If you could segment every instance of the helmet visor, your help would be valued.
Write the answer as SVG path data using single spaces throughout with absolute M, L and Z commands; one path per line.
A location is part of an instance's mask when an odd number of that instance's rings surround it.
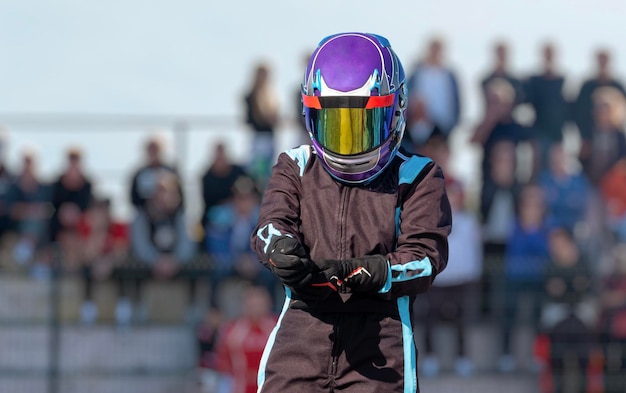
M 361 154 L 381 146 L 387 139 L 390 134 L 393 111 L 393 95 L 381 97 L 320 97 L 302 96 L 308 125 L 314 139 L 324 148 L 333 153 L 341 155 L 350 155 Z

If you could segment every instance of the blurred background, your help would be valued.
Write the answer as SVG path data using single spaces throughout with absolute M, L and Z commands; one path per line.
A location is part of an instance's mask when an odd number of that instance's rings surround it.
M 248 240 L 271 166 L 279 152 L 308 141 L 300 118 L 299 85 L 308 56 L 324 36 L 343 31 L 365 31 L 387 36 L 404 65 L 410 97 L 404 148 L 431 157 L 443 167 L 454 212 L 449 264 L 428 293 L 418 297 L 414 311 L 421 386 L 423 392 L 500 392 L 505 383 L 509 392 L 626 392 L 626 107 L 624 43 L 626 3 L 615 0 L 443 1 L 431 2 L 317 1 L 314 5 L 283 1 L 152 1 L 0 0 L 0 283 L 0 392 L 136 392 L 248 392 L 243 375 L 254 372 L 266 336 L 282 303 L 283 291 L 249 251 Z

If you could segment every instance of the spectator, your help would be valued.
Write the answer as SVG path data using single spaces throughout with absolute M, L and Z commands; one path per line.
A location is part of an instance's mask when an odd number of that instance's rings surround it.
M 295 145 L 309 144 L 311 142 L 308 130 L 307 131 L 306 120 L 302 100 L 302 88 L 299 82 L 298 87 L 294 92 L 294 101 L 295 117 L 297 128 L 298 133 Z M 311 52 L 304 52 L 302 60 L 302 69 L 306 69 L 309 61 Z
M 548 337 L 550 346 L 548 365 L 552 377 L 553 393 L 560 393 L 573 390 L 566 390 L 565 381 L 566 375 L 577 375 L 576 392 L 587 393 L 587 383 L 586 376 L 591 350 L 592 327 L 594 323 L 593 305 L 589 304 L 592 283 L 590 270 L 587 261 L 583 258 L 571 232 L 564 228 L 557 227 L 549 233 L 549 245 L 550 261 L 546 267 L 544 293 L 542 308 L 541 328 Z M 570 359 L 574 360 L 575 368 L 574 373 L 567 372 L 571 365 Z
M 481 172 L 482 182 L 488 181 L 487 177 L 490 172 L 489 164 L 490 164 L 491 151 L 496 142 L 504 140 L 512 143 L 516 149 L 518 143 L 526 139 L 528 133 L 526 129 L 513 118 L 512 113 L 513 109 L 516 104 L 516 92 L 515 88 L 507 79 L 501 78 L 492 78 L 485 87 L 487 98 L 487 106 L 485 116 L 473 131 L 470 141 L 482 147 L 483 153 L 482 157 Z M 516 153 L 513 153 L 514 158 Z
M 409 98 L 409 105 L 407 117 L 407 129 L 405 133 L 405 147 L 411 151 L 416 151 L 434 137 L 442 138 L 446 142 L 451 133 L 458 123 L 460 115 L 460 98 L 458 82 L 455 72 L 445 65 L 443 56 L 444 44 L 441 39 L 432 39 L 429 44 L 426 56 L 411 73 L 407 82 Z
M 5 233 L 9 228 L 10 222 L 8 206 L 8 195 L 11 185 L 14 181 L 14 176 L 7 167 L 5 161 L 7 154 L 7 138 L 5 134 L 5 130 L 0 126 L 0 238 L 2 238 Z
M 217 353 L 217 349 L 220 329 L 224 326 L 224 316 L 220 311 L 214 308 L 209 308 L 196 329 L 196 335 L 199 357 L 198 361 L 199 373 L 199 380 L 203 392 L 219 392 L 220 386 L 220 375 L 218 371 Z
M 232 162 L 228 156 L 224 143 L 217 143 L 214 148 L 214 155 L 213 160 L 210 166 L 203 175 L 201 180 L 204 205 L 202 220 L 202 228 L 207 228 L 209 213 L 214 207 L 227 202 L 232 198 L 233 192 L 233 186 L 236 180 L 245 174 L 244 168 Z
M 534 110 L 534 120 L 531 126 L 535 165 L 534 173 L 540 172 L 548 166 L 548 156 L 551 146 L 562 141 L 564 126 L 569 117 L 568 110 L 568 103 L 562 93 L 566 78 L 555 69 L 554 58 L 555 49 L 552 43 L 546 43 L 542 48 L 543 68 L 540 73 L 531 76 L 524 82 L 524 98 Z
M 78 230 L 80 243 L 82 270 L 84 281 L 84 287 L 83 302 L 81 306 L 81 321 L 85 324 L 92 324 L 97 320 L 99 312 L 97 305 L 93 298 L 93 287 L 95 281 L 100 281 L 110 278 L 114 268 L 121 265 L 123 261 L 127 260 L 129 251 L 129 239 L 127 225 L 114 219 L 111 213 L 110 199 L 94 198 L 91 202 L 86 212 L 83 216 L 79 224 Z
M 585 172 L 592 182 L 597 185 L 603 175 L 621 158 L 626 156 L 626 136 L 623 126 L 624 121 L 623 110 L 626 109 L 626 102 L 621 92 L 611 88 L 598 88 L 594 94 L 594 131 L 590 138 L 585 146 L 587 155 L 581 156 L 581 163 Z
M 271 295 L 277 293 L 277 281 L 272 273 L 260 265 L 255 255 L 249 247 L 249 243 L 244 240 L 256 226 L 260 204 L 260 195 L 253 180 L 245 175 L 236 180 L 232 190 L 233 196 L 231 201 L 214 207 L 209 213 L 210 226 L 207 227 L 205 243 L 207 251 L 212 258 L 214 263 L 210 276 L 211 304 L 213 308 L 220 308 L 219 299 L 221 284 L 232 278 L 242 279 L 265 287 Z M 282 303 L 272 295 L 273 304 L 276 306 Z
M 596 54 L 596 59 L 597 73 L 582 84 L 574 105 L 574 119 L 579 130 L 580 136 L 582 140 L 581 153 L 581 160 L 586 160 L 590 154 L 590 146 L 593 134 L 595 133 L 594 121 L 595 113 L 594 95 L 597 89 L 605 87 L 609 87 L 617 90 L 621 96 L 625 96 L 626 92 L 622 83 L 613 76 L 610 67 L 610 54 L 607 50 L 601 49 Z
M 481 81 L 481 85 L 485 102 L 487 107 L 489 106 L 490 98 L 490 86 L 494 80 L 504 79 L 511 87 L 513 89 L 511 102 L 513 107 L 522 102 L 524 98 L 523 91 L 523 86 L 521 81 L 509 71 L 508 64 L 509 48 L 506 42 L 500 41 L 495 44 L 494 48 L 494 63 L 493 68 Z
M 562 227 L 575 234 L 578 226 L 583 223 L 589 210 L 592 199 L 593 187 L 585 175 L 575 170 L 561 142 L 557 142 L 550 146 L 549 155 L 549 166 L 538 175 L 537 182 L 542 188 L 546 201 L 549 220 L 556 226 Z
M 432 137 L 427 144 L 422 147 L 420 154 L 429 158 L 430 158 L 440 166 L 445 176 L 451 175 L 452 168 L 450 166 L 450 155 L 451 151 L 450 146 L 447 141 L 442 138 L 436 137 Z
M 546 209 L 544 197 L 541 188 L 533 184 L 525 185 L 520 194 L 517 222 L 508 242 L 505 257 L 504 300 L 504 314 L 502 320 L 502 346 L 503 354 L 499 360 L 498 365 L 499 369 L 504 372 L 513 371 L 517 366 L 516 361 L 512 353 L 512 339 L 515 332 L 514 328 L 522 324 L 528 326 L 536 332 L 538 328 L 539 314 L 539 301 L 538 294 L 542 293 L 544 284 L 544 272 L 549 258 L 548 249 L 548 238 L 549 228 L 546 222 Z M 525 320 L 518 321 L 524 315 L 521 311 L 528 311 Z M 519 304 L 522 299 L 526 304 Z
M 82 152 L 74 147 L 67 151 L 68 166 L 52 186 L 52 203 L 54 211 L 50 221 L 50 239 L 59 245 L 65 265 L 70 268 L 77 268 L 79 257 L 78 252 L 81 248 L 78 236 L 78 225 L 92 198 L 92 182 L 85 174 L 82 167 Z
M 427 376 L 435 376 L 439 371 L 439 360 L 435 353 L 432 336 L 438 323 L 445 322 L 452 323 L 455 329 L 455 339 L 456 355 L 455 370 L 458 375 L 465 376 L 471 375 L 474 370 L 474 365 L 466 355 L 467 325 L 474 315 L 478 305 L 477 298 L 477 291 L 482 272 L 482 254 L 480 230 L 478 219 L 465 205 L 465 193 L 461 183 L 451 180 L 447 180 L 447 194 L 452 208 L 453 228 L 449 238 L 449 248 L 448 267 L 435 280 L 431 289 L 423 295 L 426 303 L 427 313 L 424 323 L 425 332 L 425 357 L 422 363 L 423 374 Z
M 252 85 L 250 89 L 244 97 L 246 112 L 246 121 L 254 133 L 254 140 L 252 146 L 251 158 L 248 164 L 248 173 L 258 182 L 260 187 L 263 188 L 269 176 L 274 159 L 275 149 L 275 133 L 279 120 L 279 100 L 271 81 L 271 70 L 269 64 L 261 63 L 256 66 L 254 73 L 254 77 Z
M 483 252 L 484 258 L 481 297 L 481 306 L 483 313 L 487 316 L 492 316 L 495 309 L 496 300 L 501 298 L 501 289 L 498 284 L 504 280 L 504 257 L 507 243 L 515 225 L 517 202 L 520 186 L 516 178 L 516 169 L 515 148 L 513 143 L 509 141 L 500 141 L 495 143 L 491 151 L 490 164 L 490 172 L 481 188 L 480 199 L 480 215 L 482 227 Z
M 147 279 L 168 280 L 173 279 L 179 275 L 184 265 L 190 262 L 195 255 L 196 246 L 189 236 L 185 222 L 184 211 L 181 207 L 180 185 L 176 174 L 166 169 L 156 173 L 156 182 L 153 196 L 147 200 L 144 206 L 138 210 L 131 224 L 130 231 L 130 250 L 133 260 L 133 264 L 116 269 L 116 274 L 120 288 L 120 297 L 115 314 L 119 324 L 128 324 L 133 316 L 133 308 L 137 306 L 142 307 L 134 315 L 139 321 L 145 318 L 144 311 L 141 302 L 141 295 L 142 283 Z M 129 297 L 126 285 L 130 282 L 134 284 L 133 288 L 134 292 Z M 195 295 L 193 282 L 190 287 L 191 297 Z M 190 298 L 190 306 L 194 306 L 194 298 Z
M 219 336 L 217 351 L 217 360 L 218 370 L 231 381 L 233 388 L 227 392 L 238 393 L 257 393 L 257 373 L 265 345 L 277 321 L 277 317 L 272 312 L 271 299 L 265 288 L 252 286 L 246 289 L 243 295 L 243 311 L 241 315 L 224 326 Z
M 25 150 L 22 157 L 22 169 L 9 189 L 7 199 L 11 231 L 16 235 L 15 244 L 13 248 L 13 259 L 20 264 L 30 264 L 44 250 L 48 243 L 48 221 L 52 215 L 51 192 L 50 185 L 43 182 L 38 178 L 36 167 L 36 157 L 33 150 Z
M 131 185 L 131 203 L 136 208 L 141 208 L 145 207 L 147 200 L 152 198 L 155 193 L 160 172 L 165 171 L 173 173 L 178 179 L 179 175 L 174 167 L 165 163 L 162 156 L 162 141 L 157 137 L 152 135 L 148 140 L 145 146 L 145 151 L 147 160 L 141 167 L 137 169 L 133 175 Z M 184 196 L 182 190 L 182 185 L 179 179 L 178 182 L 179 192 L 181 196 L 179 202 L 182 207 L 184 200 Z
M 600 193 L 606 210 L 608 225 L 611 230 L 619 242 L 626 242 L 626 157 L 623 157 L 609 169 L 609 170 L 602 178 L 600 184 Z
M 626 370 L 626 243 L 620 243 L 614 247 L 613 259 L 615 263 L 612 271 L 606 276 L 601 293 L 601 306 L 602 312 L 599 327 L 604 356 L 604 393 L 616 393 L 624 391 L 626 384 L 625 374 Z

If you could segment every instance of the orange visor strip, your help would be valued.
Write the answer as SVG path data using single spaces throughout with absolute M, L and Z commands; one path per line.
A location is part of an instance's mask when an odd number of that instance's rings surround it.
M 388 107 L 393 105 L 394 101 L 395 95 L 391 94 L 390 95 L 380 96 L 370 96 L 364 109 L 371 109 L 375 108 Z M 320 101 L 320 97 L 316 96 L 310 96 L 302 94 L 303 105 L 308 108 L 313 109 L 323 109 Z
M 319 100 L 319 97 L 315 96 L 310 96 L 303 94 L 302 95 L 303 106 L 304 106 L 311 109 L 322 109 L 321 104 Z

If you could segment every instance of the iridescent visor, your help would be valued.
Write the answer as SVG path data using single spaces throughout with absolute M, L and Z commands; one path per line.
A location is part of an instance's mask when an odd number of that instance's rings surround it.
M 376 148 L 383 144 L 389 135 L 393 109 L 393 95 L 378 97 L 314 97 L 303 95 L 303 101 L 308 121 L 314 137 L 323 147 L 331 152 L 342 155 L 351 155 L 360 154 Z M 375 101 L 371 105 L 370 101 Z

